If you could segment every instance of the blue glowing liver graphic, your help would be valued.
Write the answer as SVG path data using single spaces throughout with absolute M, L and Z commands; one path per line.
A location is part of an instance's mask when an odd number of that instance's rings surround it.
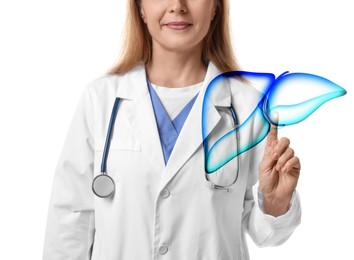
M 207 87 L 203 101 L 202 116 L 202 133 L 205 158 L 205 169 L 206 173 L 212 173 L 219 169 L 232 159 L 255 146 L 266 137 L 270 129 L 270 123 L 282 127 L 299 123 L 308 117 L 323 104 L 328 101 L 346 94 L 346 90 L 326 78 L 312 74 L 304 73 L 293 73 L 285 72 L 276 78 L 274 74 L 242 71 L 232 71 L 218 75 L 212 80 Z M 208 108 L 212 99 L 211 96 L 217 94 L 225 84 L 235 80 L 245 82 L 256 88 L 260 94 L 253 111 L 246 119 L 237 126 L 212 143 L 209 139 L 208 134 L 212 129 L 208 129 Z M 233 149 L 223 149 L 223 147 L 227 147 L 230 142 L 234 142 L 237 135 L 239 136 L 238 145 Z M 253 138 L 242 138 L 251 135 L 248 133 L 253 133 Z M 235 84 L 230 84 L 231 89 Z

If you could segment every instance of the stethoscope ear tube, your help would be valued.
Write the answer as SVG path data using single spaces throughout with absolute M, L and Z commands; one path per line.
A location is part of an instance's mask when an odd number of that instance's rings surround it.
M 109 197 L 114 194 L 115 190 L 115 184 L 113 180 L 106 172 L 106 165 L 110 146 L 111 138 L 116 117 L 117 116 L 118 106 L 120 99 L 116 97 L 112 111 L 109 125 L 103 153 L 102 158 L 101 169 L 101 173 L 95 177 L 92 183 L 92 189 L 95 195 L 99 196 L 97 197 L 105 198 Z
M 208 180 L 205 181 L 206 186 L 212 190 L 217 190 L 229 192 L 231 191 L 230 188 L 229 188 L 222 186 L 214 184 L 212 181 Z

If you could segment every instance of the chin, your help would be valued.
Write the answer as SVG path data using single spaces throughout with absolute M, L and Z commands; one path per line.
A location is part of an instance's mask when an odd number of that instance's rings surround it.
M 170 42 L 163 45 L 161 46 L 167 50 L 172 51 L 179 52 L 183 52 L 188 50 L 192 50 L 198 48 L 199 44 L 200 43 L 194 43 L 194 42 L 178 40 L 179 41 L 170 41 Z

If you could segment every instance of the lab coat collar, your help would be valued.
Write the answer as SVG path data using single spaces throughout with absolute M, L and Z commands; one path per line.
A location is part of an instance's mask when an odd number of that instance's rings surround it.
M 116 96 L 123 99 L 136 100 L 140 98 L 148 93 L 148 88 L 143 86 L 147 85 L 146 71 L 144 65 L 138 65 L 132 70 L 123 76 L 122 82 L 118 88 Z M 222 106 L 229 107 L 231 103 L 231 97 L 230 93 L 229 86 L 225 86 L 229 90 L 214 92 L 216 93 L 208 98 L 215 106 Z M 207 71 L 202 89 L 206 89 L 207 86 L 212 79 L 217 76 L 221 74 L 221 73 L 213 63 L 209 62 Z M 132 79 L 134 82 L 132 85 Z
M 137 100 L 148 93 L 146 73 L 145 68 L 143 65 L 139 65 L 134 68 L 134 69 L 123 75 L 118 87 L 116 97 L 118 97 L 122 99 Z
M 202 135 L 202 108 L 205 91 L 211 80 L 221 73 L 213 63 L 209 62 L 207 72 L 202 87 L 196 100 L 185 122 L 166 166 L 165 165 L 153 109 L 148 89 L 145 68 L 144 66 L 139 66 L 134 69 L 123 76 L 119 84 L 117 92 L 117 97 L 129 100 L 133 102 L 126 102 L 126 108 L 127 117 L 130 122 L 132 131 L 141 144 L 143 150 L 149 158 L 156 169 L 157 173 L 161 175 L 160 189 L 162 190 L 179 170 L 202 144 L 203 140 Z M 206 132 L 204 138 L 212 131 L 219 121 L 221 117 L 216 107 L 219 106 L 230 106 L 231 100 L 230 87 L 228 81 L 223 81 L 223 91 L 217 91 L 208 97 L 210 102 L 206 102 L 206 112 L 208 115 L 208 132 Z

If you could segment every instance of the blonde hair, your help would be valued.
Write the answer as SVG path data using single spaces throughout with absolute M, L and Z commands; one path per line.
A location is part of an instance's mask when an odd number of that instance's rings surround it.
M 145 24 L 140 15 L 140 0 L 128 0 L 127 4 L 127 8 L 125 29 L 119 61 L 108 70 L 106 74 L 119 74 L 128 72 L 139 64 L 147 64 L 151 61 L 152 53 L 152 40 L 149 32 Z M 230 34 L 229 17 L 229 11 L 228 0 L 217 0 L 217 6 L 215 16 L 211 24 L 208 32 L 203 40 L 202 59 L 206 64 L 208 60 L 214 63 L 221 72 L 225 72 L 240 69 L 233 52 Z

